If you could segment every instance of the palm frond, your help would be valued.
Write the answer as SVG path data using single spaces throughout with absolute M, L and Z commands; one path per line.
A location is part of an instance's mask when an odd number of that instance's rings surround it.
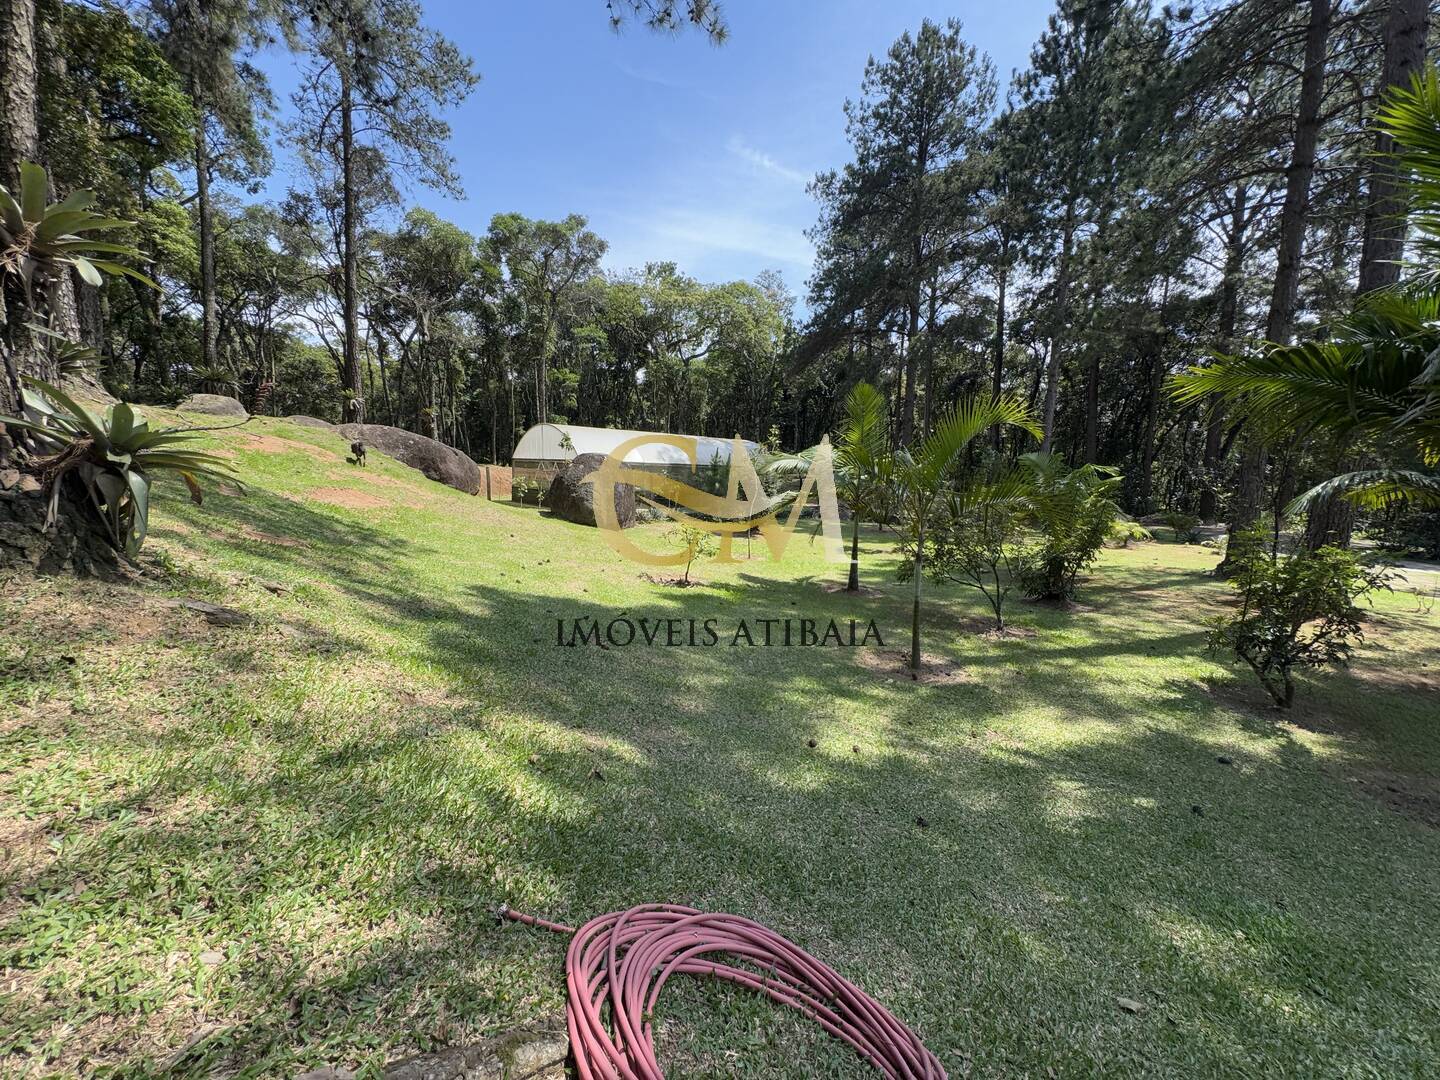
M 1440 507 L 1440 477 L 1412 470 L 1396 469 L 1375 469 L 1351 472 L 1337 476 L 1313 487 L 1295 498 L 1286 509 L 1287 514 L 1299 514 L 1334 498 L 1343 498 L 1364 509 L 1377 510 L 1386 508 L 1396 503 L 1406 503 L 1424 507 Z

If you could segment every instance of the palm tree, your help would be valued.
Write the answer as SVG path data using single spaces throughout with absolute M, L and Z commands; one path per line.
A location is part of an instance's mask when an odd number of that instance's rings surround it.
M 1412 449 L 1429 470 L 1440 466 L 1440 76 L 1433 67 L 1408 88 L 1393 88 L 1377 111 L 1376 124 L 1401 147 L 1396 156 L 1402 191 L 1411 209 L 1410 226 L 1415 235 L 1411 278 L 1395 288 L 1366 293 L 1352 313 L 1334 326 L 1330 340 L 1292 345 L 1266 344 L 1257 354 L 1222 357 L 1208 367 L 1195 367 L 1172 381 L 1172 393 L 1183 404 L 1211 397 L 1227 402 L 1259 430 L 1276 439 L 1293 437 L 1295 431 L 1325 430 L 1343 440 L 1371 437 Z M 1287 510 L 1297 513 L 1338 495 L 1372 508 L 1399 499 L 1440 505 L 1440 477 L 1411 468 L 1380 468 L 1346 473 L 1319 484 L 1297 497 Z
M 858 542 L 862 518 L 874 519 L 882 515 L 889 500 L 891 459 L 888 453 L 887 408 L 885 397 L 869 383 L 861 382 L 852 389 L 845 402 L 845 417 L 835 444 L 837 486 L 841 498 L 851 514 L 850 560 L 847 591 L 856 592 L 859 588 Z
M 930 435 L 913 450 L 903 448 L 895 451 L 888 467 L 892 478 L 896 511 L 912 553 L 913 600 L 912 605 L 910 665 L 912 675 L 919 670 L 921 646 L 921 611 L 926 529 L 947 491 L 952 490 L 956 461 L 971 442 L 993 426 L 1001 424 L 1017 426 L 1039 437 L 1042 430 L 1026 404 L 1014 397 L 999 397 L 989 400 L 970 398 L 953 406 L 939 416 Z

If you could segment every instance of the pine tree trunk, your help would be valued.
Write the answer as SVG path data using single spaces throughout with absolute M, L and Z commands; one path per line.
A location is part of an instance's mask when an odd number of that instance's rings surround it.
M 1160 402 L 1163 391 L 1164 366 L 1158 347 L 1155 356 L 1151 357 L 1151 362 L 1145 425 L 1143 433 L 1141 471 L 1136 490 L 1137 508 L 1142 515 L 1153 511 L 1153 477 L 1154 463 L 1157 451 L 1157 438 Z
M 913 440 L 916 400 L 916 388 L 918 359 L 915 346 L 919 336 L 920 310 L 919 290 L 917 285 L 908 302 L 904 373 L 904 385 L 899 428 L 899 445 L 909 446 Z M 915 243 L 918 249 L 919 241 Z
M 1325 80 L 1328 39 L 1331 26 L 1331 0 L 1310 0 L 1305 43 L 1305 56 L 1297 107 L 1294 140 L 1280 219 L 1275 277 L 1266 327 L 1266 340 L 1279 344 L 1289 343 L 1298 296 L 1306 217 L 1308 210 L 1321 119 L 1320 114 Z M 1257 433 L 1248 434 L 1242 454 L 1239 481 L 1229 524 L 1227 554 L 1216 572 L 1225 575 L 1232 569 L 1236 534 L 1252 526 L 1259 519 L 1262 509 L 1268 451 Z
M 1222 276 L 1217 334 L 1222 350 L 1228 351 L 1234 348 L 1238 318 L 1240 285 L 1244 267 L 1245 235 L 1248 223 L 1248 186 L 1240 183 L 1232 196 L 1229 232 L 1226 238 L 1226 257 Z M 1218 519 L 1218 495 L 1214 481 L 1224 459 L 1223 427 L 1224 415 L 1218 403 L 1213 405 L 1207 429 L 1202 460 L 1205 473 L 1205 485 L 1200 495 L 1198 515 L 1205 524 L 1212 524 Z
M 210 370 L 218 367 L 218 326 L 215 265 L 213 208 L 210 190 L 211 166 L 208 148 L 206 128 L 198 93 L 192 88 L 192 102 L 201 118 L 196 124 L 194 153 L 197 185 L 197 205 L 202 327 L 202 365 Z
M 341 93 L 340 106 L 341 128 L 342 216 L 342 274 L 343 338 L 342 391 L 346 392 L 341 415 L 346 423 L 363 423 L 365 411 L 359 358 L 358 295 L 358 227 L 353 154 L 354 149 L 353 108 L 351 77 L 347 55 L 340 65 Z
M 1198 515 L 1204 524 L 1214 524 L 1218 517 L 1218 498 L 1214 481 L 1221 464 L 1221 449 L 1223 434 L 1223 412 L 1216 406 L 1206 427 L 1202 461 L 1205 478 L 1198 502 Z
M 1058 396 L 1061 355 L 1064 344 L 1063 322 L 1066 317 L 1069 289 L 1069 274 L 1074 235 L 1074 207 L 1072 202 L 1066 206 L 1063 228 L 1062 246 L 1057 276 L 1053 317 L 1045 375 L 1042 453 L 1050 452 L 1053 445 Z
M 1002 262 L 997 284 L 996 318 L 993 349 L 992 377 L 991 381 L 992 399 L 997 399 L 1001 396 L 1003 384 L 1005 345 L 1006 293 L 1008 282 L 1009 268 L 1007 263 Z M 992 448 L 997 455 L 1002 449 L 1002 426 L 998 424 L 991 429 Z
M 1345 498 L 1331 498 L 1318 504 L 1308 513 L 1305 533 L 1302 542 L 1305 548 L 1313 551 L 1326 546 L 1348 548 L 1351 540 L 1355 521 L 1355 505 Z M 1345 471 L 1348 463 L 1342 460 L 1337 466 L 1337 473 Z
M 38 117 L 39 74 L 36 57 L 37 14 L 35 0 L 0 0 L 0 183 L 18 197 L 20 163 L 39 159 Z M 19 297 L 8 292 L 0 301 L 0 351 L 3 355 L 5 377 L 0 380 L 0 413 L 14 415 L 19 409 L 19 376 L 32 372 L 34 347 L 29 335 L 19 326 L 25 319 L 17 304 Z M 0 450 L 0 464 L 8 457 Z
M 1399 280 L 1401 268 L 1398 261 L 1403 255 L 1405 228 L 1405 205 L 1397 190 L 1395 169 L 1387 157 L 1394 149 L 1392 140 L 1384 132 L 1376 134 L 1375 163 L 1369 177 L 1358 290 L 1360 294 L 1391 285 Z M 1428 6 L 1426 0 L 1390 0 L 1384 28 L 1384 46 L 1380 90 L 1409 85 L 1424 63 L 1428 23 Z

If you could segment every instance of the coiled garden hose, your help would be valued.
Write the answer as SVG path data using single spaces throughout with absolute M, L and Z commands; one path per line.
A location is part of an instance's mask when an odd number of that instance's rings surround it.
M 938 1080 L 946 1075 L 940 1063 L 915 1034 L 875 1000 L 824 963 L 767 928 L 746 918 L 672 905 L 644 905 L 594 918 L 578 929 L 501 907 L 499 917 L 573 936 L 566 957 L 567 1021 L 572 1054 L 581 1080 L 664 1080 L 654 1049 L 651 1016 L 664 985 L 674 973 L 710 976 L 751 988 L 815 1020 L 826 1031 L 845 1042 L 888 1077 L 906 1080 Z M 720 958 L 747 960 L 753 967 L 736 966 Z M 610 1015 L 608 1028 L 602 1010 L 608 1002 Z

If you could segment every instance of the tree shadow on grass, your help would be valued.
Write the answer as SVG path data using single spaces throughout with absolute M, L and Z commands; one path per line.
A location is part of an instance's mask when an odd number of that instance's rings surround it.
M 75 945 L 97 1008 L 119 1015 L 193 994 L 220 1028 L 185 1051 L 173 1071 L 288 1074 L 313 1065 L 397 1056 L 559 1015 L 564 940 L 489 919 L 498 902 L 568 921 L 646 901 L 680 902 L 754 916 L 837 966 L 912 1024 L 947 1063 L 992 1075 L 1240 1074 L 1262 1060 L 1278 1071 L 1423 1072 L 1434 1030 L 1436 842 L 1382 815 L 1362 812 L 1290 733 L 1247 729 L 1190 682 L 1158 680 L 1142 702 L 1094 675 L 1099 661 L 1192 652 L 1198 633 L 1156 634 L 1151 607 L 1106 640 L 1087 640 L 1093 618 L 1039 617 L 1047 636 L 1022 643 L 931 637 L 983 677 L 956 687 L 912 687 L 875 681 L 838 648 L 556 648 L 549 619 L 617 614 L 551 583 L 483 581 L 437 596 L 346 558 L 348 524 L 282 519 L 275 526 L 314 529 L 315 548 L 278 550 L 271 566 L 326 576 L 376 624 L 404 632 L 383 650 L 353 635 L 340 642 L 355 657 L 422 659 L 446 693 L 407 701 L 402 688 L 286 709 L 281 691 L 303 645 L 285 639 L 251 652 L 259 700 L 246 730 L 226 730 L 206 711 L 171 729 L 120 724 L 106 730 L 154 763 L 146 783 L 85 809 L 94 833 L 19 885 L 10 931 L 21 941 L 64 919 L 91 924 L 111 948 Z M 661 1038 L 676 1075 L 785 1075 L 802 1058 L 819 1073 L 867 1075 L 841 1047 L 812 1042 L 764 1002 L 676 986 Z M 654 592 L 628 618 L 843 617 L 897 620 L 893 599 L 828 595 L 760 574 L 742 575 L 746 591 Z M 182 959 L 189 983 L 117 960 L 122 937 L 157 965 L 171 945 L 222 947 L 213 969 Z M 57 982 L 24 1022 L 38 1032 L 73 1015 L 74 990 Z M 176 1049 L 138 1045 L 128 1053 L 139 1071 Z M 1147 1012 L 1134 1017 L 1115 1008 L 1117 995 L 1141 1000 Z M 1063 708 L 1065 719 L 1045 728 L 1032 713 Z M 1022 682 L 988 671 L 991 664 L 1016 667 Z

